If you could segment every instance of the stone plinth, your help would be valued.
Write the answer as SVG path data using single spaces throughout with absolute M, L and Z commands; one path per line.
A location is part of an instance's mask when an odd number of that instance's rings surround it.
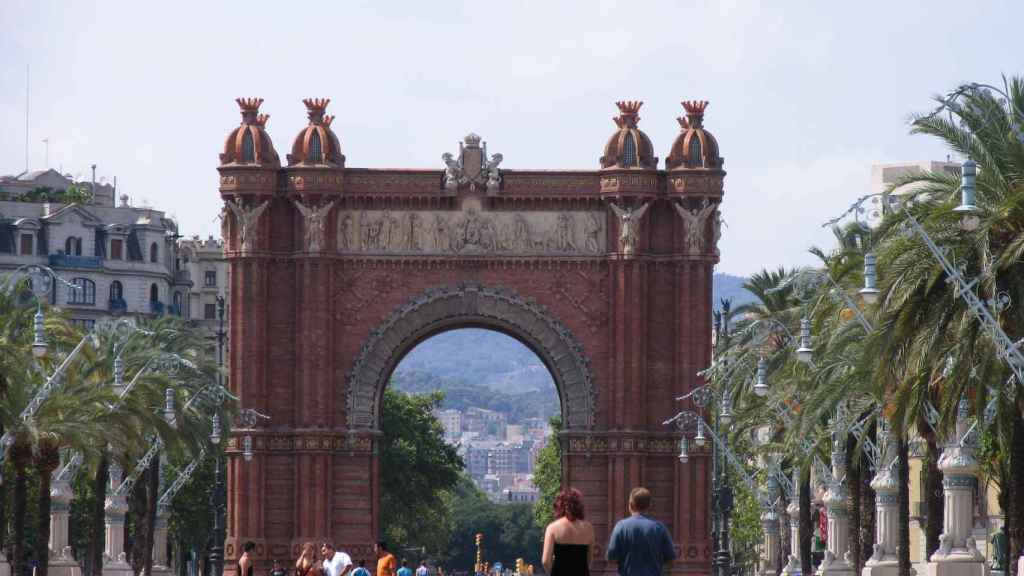
M 974 456 L 974 447 L 966 436 L 969 424 L 967 402 L 962 398 L 958 410 L 955 434 L 945 446 L 938 462 L 938 468 L 943 474 L 944 509 L 943 526 L 939 548 L 929 559 L 927 570 L 929 576 L 986 576 L 987 570 L 983 556 L 978 550 L 972 533 L 974 505 L 973 501 L 978 463 Z
M 125 517 L 128 510 L 127 496 L 115 494 L 122 481 L 122 470 L 115 463 L 111 463 L 110 470 L 110 494 L 105 503 L 105 527 L 106 525 L 103 576 L 134 576 L 134 572 L 126 557 L 124 546 Z
M 897 551 L 898 541 L 898 505 L 899 477 L 894 464 L 896 453 L 895 445 L 887 427 L 883 425 L 879 433 L 879 441 L 882 451 L 877 473 L 870 483 L 876 494 L 876 522 L 875 539 L 872 556 L 867 561 L 862 571 L 862 576 L 896 576 L 900 570 Z
M 801 555 L 799 539 L 799 516 L 800 512 L 799 499 L 799 493 L 800 479 L 798 470 L 794 470 L 792 482 L 794 488 L 789 504 L 785 510 L 788 520 L 788 524 L 790 532 L 790 553 L 787 562 L 782 571 L 783 576 L 799 576 L 801 573 Z
M 780 535 L 779 522 L 779 517 L 774 508 L 769 508 L 762 512 L 761 519 L 763 533 L 764 537 L 763 541 L 762 568 L 762 576 L 774 576 L 776 573 L 776 568 L 778 564 L 778 553 Z
M 158 506 L 153 536 L 154 540 L 153 547 L 153 564 L 151 573 L 155 576 L 160 575 L 170 575 L 172 572 L 167 553 L 167 537 L 168 533 L 167 520 L 169 512 L 165 506 Z
M 827 547 L 824 558 L 817 571 L 817 576 L 853 576 L 854 569 L 849 559 L 849 522 L 847 506 L 848 492 L 845 482 L 846 472 L 844 435 L 836 433 L 833 440 L 832 463 L 832 480 L 823 500 L 827 510 Z
M 48 573 L 54 576 L 81 576 L 81 569 L 78 563 L 74 558 L 68 540 L 68 524 L 70 508 L 70 503 L 73 497 L 72 488 L 69 479 L 55 479 L 51 485 L 51 506 L 49 550 L 50 556 L 48 568 Z

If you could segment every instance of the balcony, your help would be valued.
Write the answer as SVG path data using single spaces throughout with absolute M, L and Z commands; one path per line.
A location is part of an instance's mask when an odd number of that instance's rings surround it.
M 102 268 L 102 259 L 98 257 L 75 256 L 60 254 L 51 254 L 49 257 L 49 266 L 56 268 L 74 268 L 97 269 Z
M 174 282 L 177 284 L 191 284 L 191 276 L 189 270 L 176 270 L 174 273 Z
M 125 300 L 121 298 L 118 298 L 109 300 L 109 311 L 113 314 L 124 314 L 127 310 L 127 305 Z
M 157 301 L 150 301 L 150 312 L 157 316 L 162 316 L 165 311 L 165 306 L 163 302 Z

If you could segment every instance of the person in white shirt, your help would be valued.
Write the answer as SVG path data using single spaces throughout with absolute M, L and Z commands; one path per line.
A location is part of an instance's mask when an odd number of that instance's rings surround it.
M 323 576 L 346 576 L 352 568 L 352 562 L 350 556 L 343 552 L 337 551 L 331 542 L 324 542 L 321 549 Z
M 420 565 L 415 572 L 415 576 L 429 576 L 429 570 L 427 566 L 425 559 L 424 561 L 421 561 Z

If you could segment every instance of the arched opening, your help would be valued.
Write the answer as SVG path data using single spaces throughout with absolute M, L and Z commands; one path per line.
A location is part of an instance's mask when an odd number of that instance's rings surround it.
M 322 163 L 322 143 L 319 131 L 315 129 L 311 131 L 309 141 L 309 151 L 307 161 L 311 163 Z
M 255 163 L 255 152 L 254 139 L 251 131 L 247 129 L 243 132 L 242 147 L 242 163 Z
M 632 167 L 638 164 L 636 140 L 632 132 L 628 132 L 625 137 L 623 148 L 623 167 Z
M 425 334 L 409 347 L 395 367 L 380 402 L 382 431 L 380 536 L 409 550 L 426 547 L 428 556 L 465 550 L 449 556 L 448 564 L 452 569 L 473 568 L 473 538 L 478 532 L 493 535 L 487 546 L 488 562 L 513 566 L 517 557 L 539 566 L 539 547 L 532 545 L 543 537 L 543 520 L 538 520 L 535 510 L 550 511 L 553 494 L 559 487 L 561 464 L 558 440 L 561 406 L 554 378 L 544 359 L 512 331 L 481 323 L 447 325 Z M 432 539 L 438 534 L 447 535 L 442 550 Z M 410 518 L 423 518 L 424 526 L 419 530 Z M 430 410 L 420 421 L 409 414 Z M 401 450 L 404 445 L 416 445 L 415 454 Z M 461 461 L 445 460 L 453 451 Z M 442 514 L 432 515 L 427 511 L 440 507 Z M 437 491 L 437 498 L 426 492 Z
M 159 289 L 156 283 L 151 284 L 149 297 L 150 303 L 154 303 L 159 301 Z
M 123 301 L 123 284 L 119 281 L 116 280 L 111 283 L 109 292 L 110 292 L 109 296 L 111 303 L 119 303 Z

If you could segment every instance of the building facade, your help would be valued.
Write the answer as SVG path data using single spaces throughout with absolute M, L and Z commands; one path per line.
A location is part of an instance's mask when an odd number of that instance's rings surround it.
M 6 274 L 26 264 L 49 265 L 63 282 L 57 282 L 51 294 L 51 303 L 69 311 L 73 323 L 88 329 L 100 318 L 125 314 L 182 315 L 190 287 L 188 276 L 176 269 L 178 225 L 159 210 L 129 205 L 126 195 L 116 207 L 110 200 L 113 187 L 97 187 L 96 203 L 70 203 L 25 201 L 25 193 L 44 187 L 59 192 L 70 186 L 89 187 L 90 183 L 76 183 L 52 170 L 38 173 L 31 181 L 26 175 L 15 180 L 20 188 L 12 186 L 10 179 L 0 182 L 6 200 L 0 200 L 0 274 Z
M 212 236 L 205 239 L 194 236 L 190 238 L 182 238 L 178 243 L 178 268 L 186 273 L 191 280 L 192 284 L 183 313 L 184 317 L 214 333 L 220 328 L 217 308 L 217 296 L 227 297 L 229 289 L 228 267 L 224 255 L 223 241 Z

